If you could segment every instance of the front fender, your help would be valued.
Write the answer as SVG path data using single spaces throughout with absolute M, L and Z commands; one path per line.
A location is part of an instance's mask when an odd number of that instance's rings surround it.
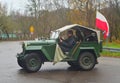
M 50 61 L 52 61 L 52 60 L 47 51 L 48 50 L 45 50 L 43 46 L 27 46 L 25 50 L 26 51 L 34 51 L 32 52 L 37 51 L 39 51 L 43 53 L 46 58 Z

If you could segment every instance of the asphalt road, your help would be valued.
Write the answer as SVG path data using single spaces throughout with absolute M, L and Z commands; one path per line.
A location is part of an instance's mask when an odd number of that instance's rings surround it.
M 111 58 L 103 57 L 99 58 L 99 64 L 91 71 L 80 71 L 76 69 L 71 68 L 67 63 L 61 62 L 63 63 L 58 63 L 54 66 L 53 67 L 52 63 L 45 63 L 42 67 L 40 71 L 36 73 L 27 73 L 17 65 L 16 58 L 16 54 L 21 51 L 21 49 L 20 42 L 0 42 L 0 83 L 120 83 L 120 59 L 115 58 Z

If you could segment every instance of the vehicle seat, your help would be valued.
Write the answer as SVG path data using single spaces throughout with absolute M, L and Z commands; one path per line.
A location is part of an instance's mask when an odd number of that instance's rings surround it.
M 76 37 L 77 35 L 76 40 L 80 42 L 81 41 L 83 41 L 83 39 L 82 35 L 80 31 L 76 31 Z
M 71 56 L 75 55 L 74 54 L 77 50 L 80 45 L 80 42 L 76 42 L 76 43 L 69 53 L 67 53 Z

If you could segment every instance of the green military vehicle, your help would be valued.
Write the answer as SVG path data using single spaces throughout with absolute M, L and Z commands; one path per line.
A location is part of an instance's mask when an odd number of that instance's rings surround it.
M 79 68 L 80 69 L 87 71 L 93 69 L 98 62 L 97 63 L 97 58 L 100 57 L 100 52 L 102 52 L 102 41 L 100 39 L 100 31 L 90 28 L 76 24 L 72 24 L 74 25 L 68 25 L 56 30 L 52 31 L 49 39 L 48 38 L 38 39 L 40 40 L 27 41 L 23 42 L 22 47 L 23 51 L 21 52 L 23 53 L 17 54 L 17 59 L 19 66 L 20 66 L 28 72 L 36 72 L 40 69 L 42 64 L 45 62 L 53 62 L 54 64 L 58 62 L 67 62 L 70 66 Z M 63 53 L 59 45 L 59 37 L 68 30 L 73 30 L 75 38 L 76 38 L 76 42 L 77 42 L 71 50 L 72 51 Z

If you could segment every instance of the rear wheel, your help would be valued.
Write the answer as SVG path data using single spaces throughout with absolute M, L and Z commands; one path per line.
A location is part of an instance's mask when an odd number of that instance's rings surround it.
M 27 54 L 24 58 L 25 70 L 28 72 L 35 72 L 39 71 L 40 67 L 41 69 L 42 62 L 41 58 L 38 54 L 34 53 L 29 53 L 31 54 Z
M 93 69 L 96 63 L 96 59 L 93 53 L 88 52 L 84 52 L 81 54 L 80 55 L 78 60 L 79 68 L 86 71 L 91 70 Z

